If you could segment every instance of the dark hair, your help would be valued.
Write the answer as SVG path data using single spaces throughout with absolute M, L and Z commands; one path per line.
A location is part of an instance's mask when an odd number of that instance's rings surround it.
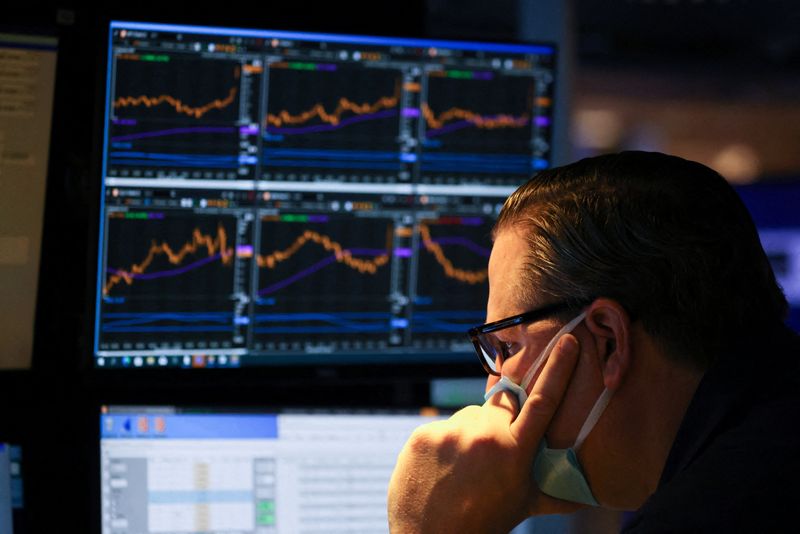
M 784 320 L 788 306 L 764 252 L 753 221 L 735 191 L 718 173 L 698 163 L 658 153 L 625 152 L 586 159 L 539 173 L 507 199 L 494 229 L 494 235 L 512 226 L 521 230 L 530 245 L 520 293 L 527 306 L 535 302 L 567 300 L 579 305 L 598 297 L 613 298 L 626 308 L 661 345 L 671 357 L 705 368 L 740 333 Z

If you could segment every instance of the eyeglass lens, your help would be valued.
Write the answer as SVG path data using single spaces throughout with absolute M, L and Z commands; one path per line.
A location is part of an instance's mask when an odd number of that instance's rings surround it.
M 495 372 L 499 372 L 498 367 L 498 363 L 502 363 L 502 356 L 503 354 L 500 342 L 493 334 L 483 334 L 478 336 L 479 343 L 482 355 L 486 363 L 490 369 Z

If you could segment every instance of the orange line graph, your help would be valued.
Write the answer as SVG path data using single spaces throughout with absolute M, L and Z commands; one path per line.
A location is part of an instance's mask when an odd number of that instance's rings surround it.
M 427 103 L 422 103 L 422 113 L 430 127 L 436 129 L 441 128 L 448 122 L 454 120 L 466 120 L 472 123 L 477 127 L 487 129 L 512 128 L 524 127 L 530 121 L 530 115 L 526 113 L 518 116 L 507 114 L 501 114 L 490 117 L 485 117 L 475 112 L 461 108 L 454 107 L 436 116 Z
M 465 270 L 454 267 L 453 263 L 445 256 L 441 246 L 433 241 L 430 232 L 428 225 L 421 223 L 418 228 L 424 246 L 426 250 L 433 254 L 436 260 L 443 268 L 446 276 L 471 285 L 482 283 L 487 279 L 488 273 L 487 269 L 477 270 L 473 271 Z
M 174 108 L 177 113 L 181 113 L 189 116 L 198 119 L 210 111 L 217 109 L 223 109 L 231 105 L 234 101 L 238 91 L 238 87 L 234 86 L 229 91 L 228 95 L 224 98 L 214 100 L 201 106 L 193 106 L 186 104 L 181 100 L 170 95 L 164 94 L 154 97 L 143 95 L 136 97 L 120 97 L 115 100 L 113 104 L 114 109 L 120 108 L 144 106 L 148 108 L 154 107 L 165 103 Z M 234 78 L 238 81 L 240 74 L 240 68 L 236 67 L 234 74 Z
M 332 125 L 338 125 L 344 113 L 348 112 L 358 115 L 368 114 L 395 107 L 398 105 L 400 94 L 400 85 L 396 84 L 394 95 L 382 97 L 373 103 L 356 103 L 344 97 L 340 98 L 334 111 L 328 112 L 322 104 L 318 103 L 309 109 L 293 116 L 286 110 L 282 110 L 276 114 L 267 114 L 265 121 L 267 125 L 279 127 L 285 124 L 290 125 L 302 124 L 315 118 Z
M 277 264 L 290 258 L 308 243 L 314 243 L 320 245 L 327 251 L 333 251 L 337 261 L 363 274 L 375 274 L 379 268 L 388 263 L 390 257 L 388 253 L 377 256 L 370 260 L 354 258 L 351 253 L 329 237 L 312 230 L 305 230 L 290 246 L 283 250 L 278 250 L 266 255 L 258 255 L 257 260 L 258 267 L 274 269 Z
M 177 265 L 181 263 L 188 254 L 195 254 L 198 250 L 205 248 L 209 257 L 220 252 L 222 264 L 227 265 L 232 261 L 234 253 L 233 249 L 227 247 L 227 233 L 220 223 L 217 228 L 216 236 L 203 234 L 198 227 L 193 230 L 192 239 L 177 250 L 173 250 L 167 242 L 163 241 L 159 243 L 153 239 L 147 255 L 140 263 L 133 264 L 127 270 L 120 270 L 109 276 L 103 289 L 103 294 L 107 295 L 113 287 L 122 282 L 130 286 L 135 281 L 135 275 L 144 273 L 157 257 L 164 255 L 170 264 Z

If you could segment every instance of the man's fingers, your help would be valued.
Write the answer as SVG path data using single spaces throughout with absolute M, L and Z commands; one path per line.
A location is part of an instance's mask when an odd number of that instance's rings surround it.
M 512 433 L 522 448 L 532 454 L 547 430 L 548 426 L 564 395 L 577 362 L 580 349 L 578 339 L 571 334 L 564 334 L 551 352 L 540 375 L 536 381 L 527 401 L 511 427 Z
M 516 417 L 519 412 L 518 399 L 514 394 L 506 390 L 503 390 L 496 393 L 485 402 L 484 406 L 492 406 L 494 410 L 505 414 L 509 425 Z

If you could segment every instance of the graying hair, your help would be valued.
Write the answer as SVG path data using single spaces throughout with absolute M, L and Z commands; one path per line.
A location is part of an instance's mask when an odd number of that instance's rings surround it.
M 754 224 L 737 194 L 719 174 L 701 164 L 657 153 L 627 152 L 582 160 L 568 166 L 546 170 L 533 177 L 506 200 L 494 230 L 494 236 L 511 227 L 520 230 L 529 244 L 525 267 L 520 280 L 522 305 L 555 301 L 573 302 L 576 308 L 600 296 L 615 299 L 656 338 L 672 357 L 705 368 L 719 351 L 745 328 L 782 320 L 789 308 L 762 248 Z

